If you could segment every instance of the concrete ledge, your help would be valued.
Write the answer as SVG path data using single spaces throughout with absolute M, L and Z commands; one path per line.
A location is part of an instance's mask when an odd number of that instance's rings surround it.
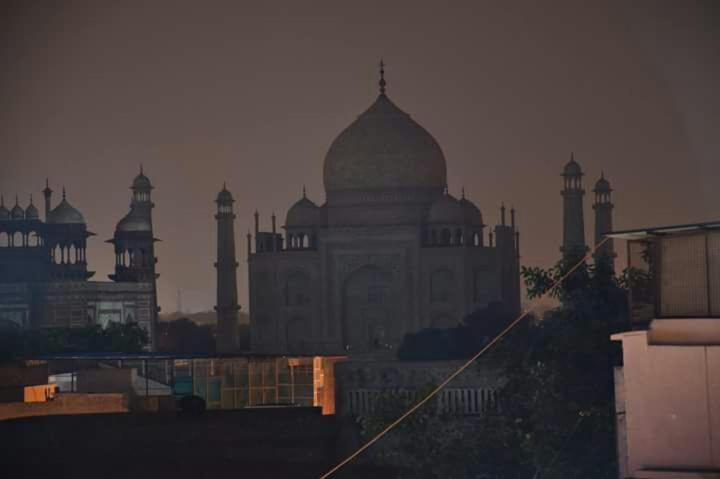
M 638 479 L 720 479 L 720 471 L 697 471 L 689 470 L 685 471 L 679 470 L 657 470 L 647 469 L 645 470 L 636 471 L 632 477 Z
M 720 321 L 716 318 L 678 318 L 676 319 L 654 319 L 650 324 L 650 328 L 648 334 L 648 345 L 687 345 L 691 346 L 704 345 L 720 345 Z

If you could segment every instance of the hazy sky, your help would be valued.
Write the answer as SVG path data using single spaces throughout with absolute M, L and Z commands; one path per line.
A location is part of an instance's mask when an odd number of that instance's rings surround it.
M 157 246 L 160 304 L 166 312 L 175 310 L 177 289 L 181 289 L 186 310 L 210 309 L 214 304 L 215 195 L 225 180 L 236 198 L 240 303 L 247 306 L 246 234 L 256 207 L 266 228 L 275 210 L 280 223 L 305 184 L 313 201 L 324 202 L 321 164 L 333 138 L 373 101 L 377 93 L 377 61 L 385 58 L 389 96 L 432 133 L 446 153 L 450 191 L 458 195 L 462 185 L 482 210 L 487 223 L 496 223 L 500 201 L 517 206 L 524 264 L 547 266 L 557 260 L 561 233 L 560 171 L 572 150 L 587 173 L 588 191 L 603 169 L 615 189 L 616 228 L 720 219 L 720 98 L 720 24 L 714 2 L 620 2 L 536 1 L 521 2 L 321 1 L 235 2 L 171 1 L 105 2 L 24 2 L 4 7 L 0 36 L 0 189 L 8 203 L 18 193 L 24 206 L 32 192 L 39 207 L 46 176 L 57 195 L 65 184 L 70 202 L 83 212 L 92 232 L 88 258 L 96 279 L 104 280 L 114 265 L 112 246 L 104 243 L 128 209 L 130 184 L 141 163 L 155 185 L 154 231 L 163 241 Z M 587 237 L 592 238 L 592 213 L 589 196 L 586 200 Z

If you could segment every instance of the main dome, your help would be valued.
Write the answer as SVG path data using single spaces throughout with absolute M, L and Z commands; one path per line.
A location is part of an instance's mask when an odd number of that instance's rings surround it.
M 442 190 L 446 184 L 446 162 L 440 146 L 430 133 L 394 104 L 385 94 L 381 93 L 375 102 L 337 137 L 330 147 L 325 159 L 324 168 L 324 185 L 327 192 L 349 190 L 381 190 L 414 188 Z

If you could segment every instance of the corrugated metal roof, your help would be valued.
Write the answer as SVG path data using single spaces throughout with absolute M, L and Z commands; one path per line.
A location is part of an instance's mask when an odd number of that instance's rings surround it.
M 685 224 L 642 228 L 638 229 L 616 231 L 605 234 L 604 236 L 616 239 L 624 239 L 628 240 L 639 239 L 652 236 L 680 233 L 695 231 L 715 229 L 720 229 L 720 221 L 712 221 L 710 222 Z

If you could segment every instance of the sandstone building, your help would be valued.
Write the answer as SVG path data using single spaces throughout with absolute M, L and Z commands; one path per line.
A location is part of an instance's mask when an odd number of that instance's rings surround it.
M 115 261 L 115 273 L 109 276 L 112 282 L 89 281 L 95 272 L 88 271 L 86 252 L 88 238 L 96 235 L 87 229 L 86 221 L 80 211 L 71 205 L 64 190 L 61 201 L 52 208 L 52 191 L 47 184 L 43 192 L 45 202 L 44 221 L 31 199 L 26 209 L 21 207 L 17 198 L 14 207 L 9 210 L 0 199 L 0 326 L 27 328 L 76 327 L 94 324 L 106 325 L 110 321 L 127 323 L 136 322 L 147 331 L 152 346 L 155 340 L 155 327 L 158 309 L 157 304 L 154 242 L 151 212 L 154 206 L 151 200 L 152 183 L 140 170 L 140 174 L 133 180 L 130 212 L 118 222 L 112 239 L 107 241 L 114 245 Z

